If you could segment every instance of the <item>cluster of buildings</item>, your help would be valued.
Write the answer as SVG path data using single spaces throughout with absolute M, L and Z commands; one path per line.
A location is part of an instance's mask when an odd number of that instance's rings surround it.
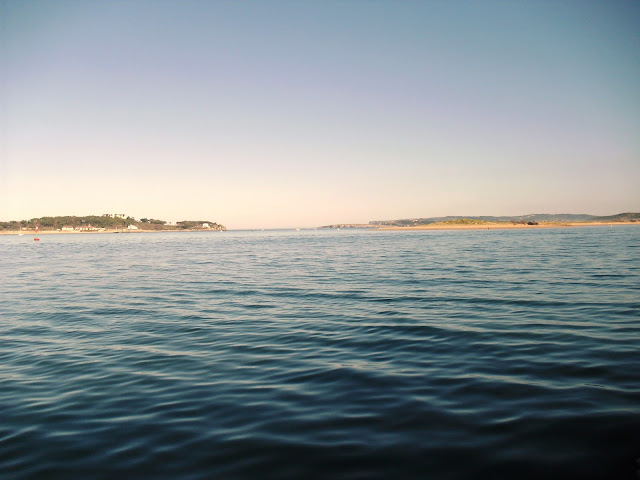
M 93 227 L 90 223 L 86 225 L 78 226 L 77 227 L 71 226 L 63 226 L 60 231 L 103 231 L 106 229 L 104 228 Z
M 90 224 L 85 225 L 77 226 L 64 226 L 59 230 L 64 231 L 103 231 L 107 230 L 103 227 L 95 227 Z M 134 225 L 128 225 L 127 230 L 138 230 L 138 227 Z

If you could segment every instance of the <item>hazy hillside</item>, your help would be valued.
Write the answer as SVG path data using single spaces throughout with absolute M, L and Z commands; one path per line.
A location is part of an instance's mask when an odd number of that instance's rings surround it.
M 595 217 L 593 221 L 615 222 L 638 221 L 640 221 L 640 213 L 626 212 L 627 213 L 622 213 L 614 215 L 609 216 Z
M 597 217 L 593 215 L 585 214 L 532 214 L 517 216 L 457 216 L 433 217 L 406 219 L 375 221 L 369 221 L 370 225 L 383 226 L 413 226 L 456 221 L 463 219 L 472 219 L 487 222 L 593 222 L 603 222 L 640 221 L 640 213 L 622 213 L 614 215 Z

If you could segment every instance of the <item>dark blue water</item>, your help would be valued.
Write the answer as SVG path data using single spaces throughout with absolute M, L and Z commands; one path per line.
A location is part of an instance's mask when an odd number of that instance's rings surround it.
M 42 235 L 39 245 L 29 236 L 0 236 L 0 478 L 452 478 L 636 478 L 640 448 L 640 226 L 513 231 L 169 233 L 126 235 Z

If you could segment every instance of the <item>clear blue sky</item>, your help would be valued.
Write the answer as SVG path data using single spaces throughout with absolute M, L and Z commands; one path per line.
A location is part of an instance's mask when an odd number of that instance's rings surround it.
M 640 1 L 575 2 L 571 1 L 483 2 L 448 1 L 242 2 L 185 1 L 0 1 L 0 221 L 48 215 L 119 213 L 172 220 L 207 219 L 235 228 L 290 227 L 440 215 L 510 215 L 532 213 L 584 213 L 607 214 L 640 210 Z

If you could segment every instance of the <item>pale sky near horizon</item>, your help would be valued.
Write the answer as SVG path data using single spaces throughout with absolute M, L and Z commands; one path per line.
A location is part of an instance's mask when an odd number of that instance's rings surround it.
M 364 223 L 374 220 L 452 215 L 513 215 L 535 213 L 575 213 L 610 214 L 640 209 L 640 2 L 366 1 L 321 2 L 107 1 L 0 1 L 0 221 L 46 216 L 115 213 L 169 220 L 206 219 L 234 228 L 312 227 L 332 223 Z

